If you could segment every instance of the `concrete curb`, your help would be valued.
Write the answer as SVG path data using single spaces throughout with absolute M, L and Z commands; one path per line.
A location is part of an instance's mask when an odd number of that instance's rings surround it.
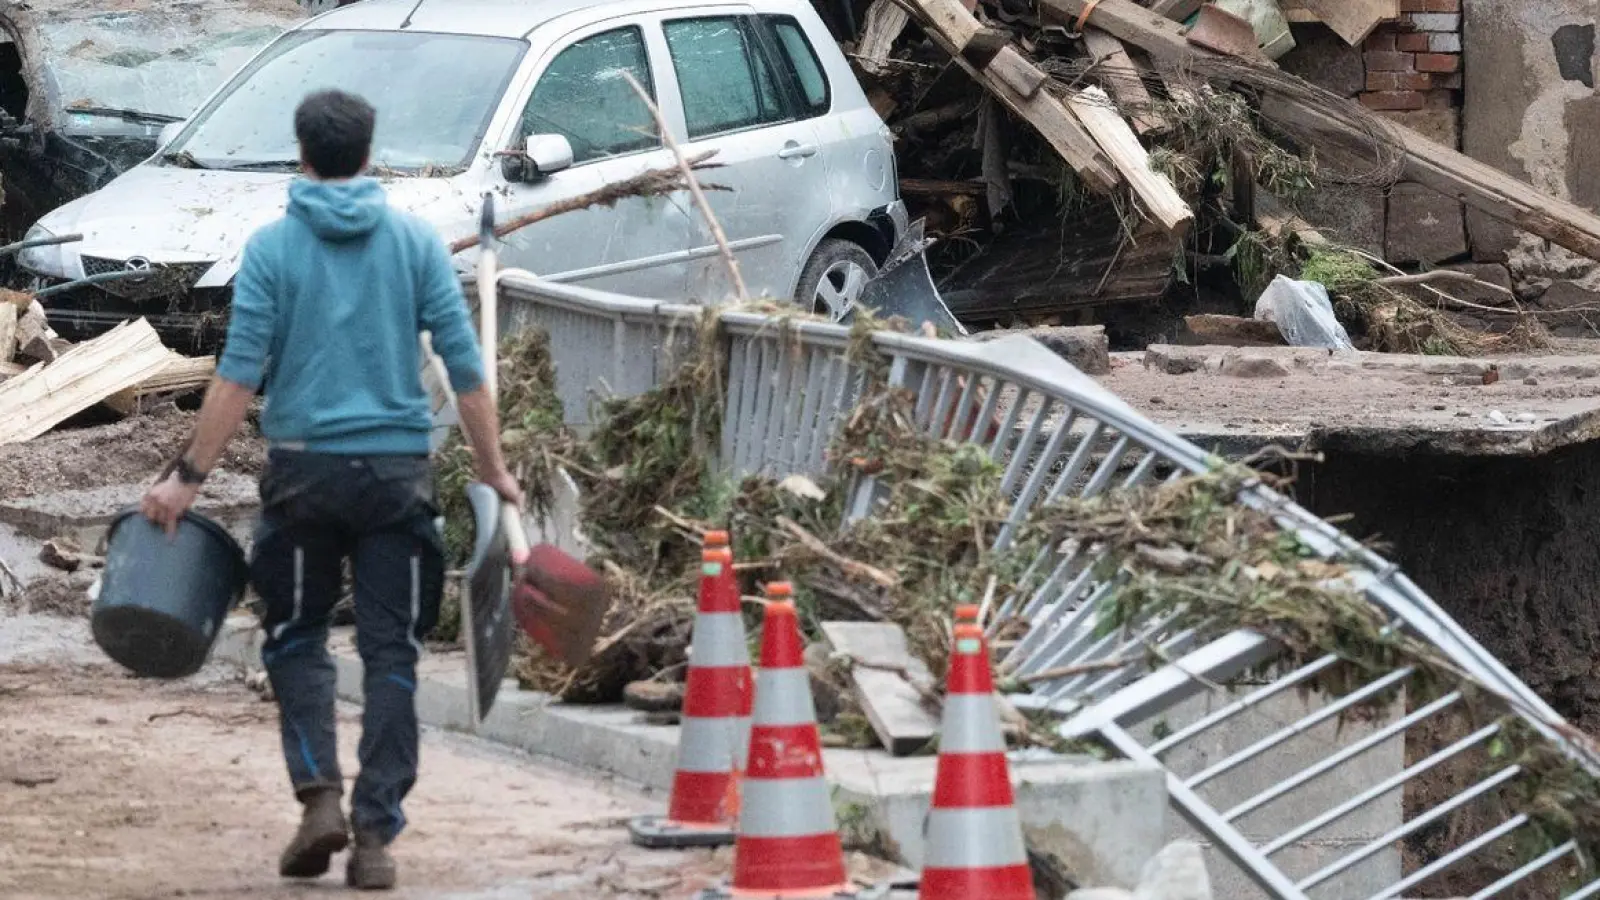
M 1018 805 L 1030 848 L 1088 884 L 1134 886 L 1145 862 L 1160 850 L 1165 841 L 1167 801 L 1164 770 L 1152 765 L 1016 753 L 1011 764 Z M 575 706 L 553 701 L 548 695 L 523 691 L 508 682 L 477 736 L 606 776 L 633 782 L 660 793 L 669 789 L 676 761 L 677 727 L 640 724 L 637 713 L 619 706 Z M 936 766 L 934 757 L 894 758 L 881 751 L 826 749 L 825 763 L 841 830 L 852 843 L 874 847 L 913 869 L 921 865 L 923 833 Z M 456 654 L 432 654 L 419 665 L 417 703 L 419 719 L 426 725 L 469 732 L 464 665 Z M 253 617 L 237 614 L 226 622 L 212 658 L 259 669 L 262 633 Z M 336 629 L 330 645 L 336 663 L 339 697 L 358 704 L 362 699 L 362 668 L 349 629 Z

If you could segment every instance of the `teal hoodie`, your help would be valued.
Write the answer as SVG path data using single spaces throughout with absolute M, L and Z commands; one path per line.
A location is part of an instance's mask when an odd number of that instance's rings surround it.
M 430 404 L 421 381 L 420 332 L 427 331 L 457 393 L 472 391 L 483 382 L 482 358 L 461 286 L 440 236 L 427 223 L 389 207 L 383 189 L 374 178 L 332 182 L 297 179 L 290 185 L 287 216 L 259 230 L 248 240 L 234 285 L 231 319 L 217 375 L 249 389 L 265 388 L 261 427 L 269 442 L 332 454 L 426 454 L 431 426 Z

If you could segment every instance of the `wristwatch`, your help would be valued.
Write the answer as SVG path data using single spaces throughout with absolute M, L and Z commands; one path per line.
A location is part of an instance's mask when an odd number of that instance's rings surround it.
M 180 455 L 175 464 L 174 471 L 177 475 L 180 482 L 189 485 L 200 485 L 206 480 L 208 473 L 199 471 L 192 466 L 185 456 Z

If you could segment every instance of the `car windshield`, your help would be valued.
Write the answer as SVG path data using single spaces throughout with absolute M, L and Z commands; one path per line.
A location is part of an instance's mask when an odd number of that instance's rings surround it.
M 298 156 L 292 121 L 296 104 L 309 92 L 330 87 L 361 95 L 377 109 L 377 122 L 371 163 L 376 168 L 405 173 L 432 173 L 460 169 L 469 164 L 527 44 L 515 39 L 413 32 L 329 31 L 315 29 L 285 35 L 228 85 L 168 149 L 167 158 L 173 165 L 225 169 L 293 169 Z
M 305 17 L 293 2 L 276 1 L 245 4 L 214 3 L 154 5 L 136 10 L 95 11 L 94 4 L 45 3 L 35 14 L 34 44 L 28 48 L 42 67 L 55 109 L 50 114 L 74 133 L 127 130 L 129 123 L 145 124 L 190 116 L 218 86 L 268 43 Z

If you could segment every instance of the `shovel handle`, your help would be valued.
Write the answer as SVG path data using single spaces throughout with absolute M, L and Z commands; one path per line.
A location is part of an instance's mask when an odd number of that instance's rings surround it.
M 530 546 L 524 525 L 521 511 L 514 504 L 506 503 L 502 505 L 502 522 L 512 563 L 519 566 L 527 559 Z

